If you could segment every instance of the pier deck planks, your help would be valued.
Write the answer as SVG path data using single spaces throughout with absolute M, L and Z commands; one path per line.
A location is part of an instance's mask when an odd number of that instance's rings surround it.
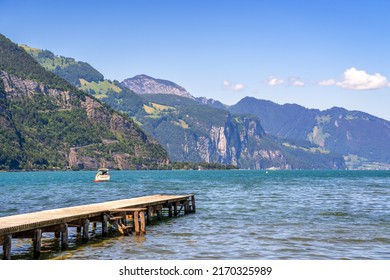
M 158 205 L 190 199 L 194 195 L 185 195 L 181 196 L 169 195 L 162 195 L 161 194 L 148 196 L 106 202 L 93 204 L 48 210 L 37 212 L 4 217 L 0 217 L 0 236 L 25 231 L 57 225 L 81 219 L 87 219 L 101 215 L 114 209 L 116 210 L 120 208 L 137 208 Z

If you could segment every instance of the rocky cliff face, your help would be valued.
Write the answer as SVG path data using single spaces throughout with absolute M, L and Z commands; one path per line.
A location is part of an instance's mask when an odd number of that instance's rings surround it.
M 205 158 L 206 161 L 218 162 L 235 165 L 241 168 L 260 169 L 271 168 L 286 169 L 290 169 L 290 166 L 287 162 L 283 151 L 276 146 L 272 146 L 268 145 L 269 140 L 257 119 L 243 116 L 235 116 L 234 118 L 228 115 L 224 126 L 220 127 L 213 126 L 209 132 L 209 139 L 208 143 L 209 158 Z
M 160 79 L 156 79 L 145 75 L 138 75 L 134 77 L 126 79 L 121 83 L 123 86 L 131 90 L 136 93 L 141 94 L 167 94 L 176 95 L 193 99 L 195 98 L 182 87 L 170 81 Z
M 153 168 L 170 163 L 166 153 L 158 143 L 148 138 L 131 120 L 120 115 L 87 94 L 82 99 L 71 91 L 51 88 L 37 81 L 25 79 L 10 74 L 4 71 L 0 71 L 0 97 L 1 109 L 0 116 L 2 140 L 7 144 L 2 147 L 0 159 L 0 167 L 6 169 L 11 168 L 16 169 L 20 168 L 35 169 L 70 167 L 80 169 L 95 169 L 102 166 L 115 169 Z

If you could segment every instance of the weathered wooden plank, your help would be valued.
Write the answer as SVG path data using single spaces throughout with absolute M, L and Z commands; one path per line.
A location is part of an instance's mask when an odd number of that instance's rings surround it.
M 121 209 L 117 208 L 119 209 L 112 209 L 108 212 L 112 213 L 125 212 L 143 211 L 145 211 L 148 209 L 146 208 L 119 208 Z

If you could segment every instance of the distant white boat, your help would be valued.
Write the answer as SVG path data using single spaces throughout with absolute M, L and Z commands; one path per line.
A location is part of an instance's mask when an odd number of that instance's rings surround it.
M 97 173 L 95 177 L 94 183 L 95 182 L 103 182 L 108 181 L 110 180 L 110 176 L 109 171 L 107 168 L 100 168 Z

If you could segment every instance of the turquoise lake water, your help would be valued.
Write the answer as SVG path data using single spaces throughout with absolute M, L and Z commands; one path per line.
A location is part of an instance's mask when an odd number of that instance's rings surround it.
M 43 239 L 42 259 L 112 259 L 116 260 L 135 259 L 224 259 L 288 259 L 293 260 L 316 259 L 390 259 L 390 171 L 254 171 L 232 170 L 228 171 L 111 171 L 111 181 L 107 183 L 92 183 L 95 172 L 82 171 L 76 172 L 32 172 L 0 173 L 0 217 L 29 212 L 156 194 L 195 194 L 197 210 L 196 214 L 166 220 L 147 227 L 147 234 L 143 236 L 101 238 L 99 231 L 91 233 L 91 241 L 87 244 L 82 244 L 76 234 L 70 233 L 70 250 L 60 251 L 57 241 L 50 235 Z M 12 259 L 32 259 L 30 239 L 14 239 L 12 246 Z

